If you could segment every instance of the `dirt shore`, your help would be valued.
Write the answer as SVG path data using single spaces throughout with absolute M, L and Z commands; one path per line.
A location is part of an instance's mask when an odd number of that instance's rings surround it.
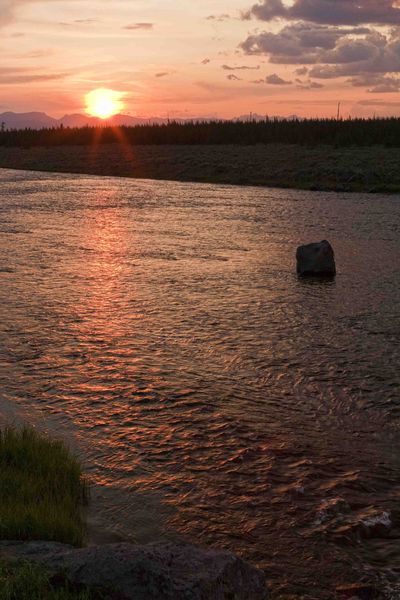
M 0 147 L 0 168 L 5 168 L 115 176 L 170 180 L 322 190 L 400 193 L 400 148 L 372 147 L 357 147 L 335 148 L 330 146 L 268 145 L 239 146 L 227 145 L 157 145 L 129 146 L 117 144 L 109 144 L 98 146 L 76 146 L 13 148 Z

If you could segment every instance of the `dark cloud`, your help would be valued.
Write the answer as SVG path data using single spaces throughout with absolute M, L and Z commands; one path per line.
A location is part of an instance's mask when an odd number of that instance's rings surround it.
M 131 30 L 150 30 L 154 28 L 154 23 L 146 22 L 139 22 L 130 24 L 124 26 L 124 29 Z
M 352 25 L 365 24 L 400 25 L 400 8 L 398 0 L 296 0 L 292 6 L 285 6 L 282 0 L 265 0 L 256 4 L 244 14 L 244 18 L 254 17 L 264 21 L 269 21 L 278 17 L 290 20 L 302 20 L 316 23 L 334 25 Z
M 170 72 L 159 72 L 155 74 L 155 77 L 160 78 L 166 77 L 166 76 L 170 75 Z
M 341 40 L 340 44 L 330 53 L 320 55 L 315 62 L 320 64 L 316 64 L 309 72 L 311 77 L 326 79 L 347 76 L 354 76 L 372 73 L 384 75 L 390 73 L 400 72 L 400 32 L 393 32 L 392 36 L 388 37 L 380 34 L 375 33 L 365 37 L 361 44 L 355 44 L 353 40 Z
M 267 84 L 276 85 L 289 85 L 293 82 L 287 81 L 283 79 L 278 75 L 274 73 L 274 74 L 267 76 L 265 80 Z
M 211 15 L 207 16 L 205 20 L 221 22 L 227 20 L 228 20 L 232 17 L 228 14 L 224 13 L 225 14 Z
M 394 93 L 400 91 L 400 77 L 392 76 L 383 76 L 372 74 L 363 75 L 354 77 L 349 80 L 352 85 L 358 87 L 367 87 L 370 89 L 366 90 L 370 93 Z
M 297 75 L 306 74 L 304 65 L 310 65 L 308 72 L 310 77 L 320 79 L 327 79 L 339 77 L 351 77 L 371 73 L 383 75 L 393 73 L 400 73 L 400 28 L 395 28 L 385 35 L 369 28 L 341 28 L 334 26 L 315 25 L 310 23 L 298 22 L 286 26 L 277 33 L 262 32 L 249 36 L 241 45 L 242 50 L 247 54 L 267 55 L 271 63 L 293 65 L 300 63 L 304 66 L 296 70 Z
M 202 60 L 201 63 L 201 64 L 205 65 L 210 63 L 211 62 L 210 59 L 206 58 Z
M 239 45 L 246 54 L 268 55 L 272 63 L 293 64 L 303 63 L 314 64 L 320 61 L 321 53 L 336 49 L 339 42 L 349 36 L 357 36 L 370 33 L 370 28 L 341 28 L 298 22 L 284 27 L 278 33 L 262 32 L 251 35 Z
M 277 85 L 290 85 L 294 82 L 285 80 L 276 74 L 275 73 L 263 78 L 262 78 L 250 81 L 250 83 L 260 85 L 260 84 Z
M 259 65 L 255 66 L 248 66 L 244 65 L 236 66 L 230 66 L 226 64 L 222 65 L 222 67 L 223 70 L 231 71 L 242 70 L 259 70 L 260 68 L 260 66 Z
M 237 76 L 233 74 L 229 74 L 227 77 L 228 80 L 233 81 L 242 81 L 240 80 L 242 79 Z
M 77 25 L 89 25 L 98 22 L 97 19 L 76 19 L 76 20 L 69 22 L 61 21 L 63 22 L 58 22 L 58 25 L 66 27 L 74 27 Z
M 384 83 L 378 85 L 371 89 L 366 90 L 370 93 L 391 93 L 398 92 L 400 89 L 400 83 Z
M 383 93 L 400 91 L 396 74 L 400 74 L 400 0 L 294 0 L 291 5 L 281 0 L 260 0 L 244 15 L 244 19 L 253 17 L 268 22 L 276 18 L 289 21 L 279 32 L 259 31 L 248 36 L 240 46 L 246 55 L 266 55 L 271 63 L 290 65 L 304 65 L 295 69 L 295 74 L 302 76 L 307 75 L 316 79 L 331 79 L 345 76 L 350 85 L 367 88 L 369 93 Z M 312 80 L 297 82 L 301 88 L 315 89 L 322 85 Z M 380 25 L 389 26 L 384 29 L 373 27 Z
M 366 106 L 385 107 L 383 108 L 392 107 L 400 107 L 400 101 L 394 102 L 389 102 L 385 100 L 362 100 L 357 103 L 357 104 L 362 106 Z
M 303 80 L 296 79 L 297 87 L 298 89 L 311 90 L 316 89 L 320 89 L 324 87 L 324 85 L 318 82 L 312 81 L 311 80 L 305 81 L 301 81 Z

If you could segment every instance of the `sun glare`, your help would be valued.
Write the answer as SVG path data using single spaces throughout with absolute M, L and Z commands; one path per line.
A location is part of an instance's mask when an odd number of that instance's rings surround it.
M 124 106 L 121 98 L 122 94 L 119 92 L 113 90 L 102 88 L 101 88 L 90 91 L 85 97 L 87 113 L 93 116 L 98 117 L 102 119 L 106 119 L 120 112 Z

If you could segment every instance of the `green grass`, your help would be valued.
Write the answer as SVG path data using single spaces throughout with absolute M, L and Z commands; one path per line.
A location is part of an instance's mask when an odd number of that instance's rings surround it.
M 0 561 L 0 600 L 93 600 L 102 597 L 87 590 L 78 591 L 72 588 L 64 581 L 53 582 L 50 576 L 40 567 L 34 564 L 26 562 L 14 563 L 7 563 Z
M 39 540 L 57 541 L 78 546 L 83 545 L 85 529 L 81 513 L 82 504 L 86 502 L 88 494 L 87 485 L 82 476 L 81 466 L 62 442 L 44 437 L 31 428 L 17 429 L 7 428 L 0 431 L 0 539 L 17 540 Z

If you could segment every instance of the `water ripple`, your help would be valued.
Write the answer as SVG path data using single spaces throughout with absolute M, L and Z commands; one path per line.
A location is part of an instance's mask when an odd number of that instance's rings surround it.
M 72 440 L 85 460 L 93 481 L 92 535 L 147 541 L 178 536 L 231 549 L 265 568 L 275 598 L 333 599 L 336 585 L 370 579 L 395 590 L 398 577 L 400 469 L 396 451 L 399 441 L 399 278 L 400 250 L 397 239 L 400 205 L 398 197 L 317 193 L 1 171 L 0 378 L 3 399 L 0 409 L 10 419 L 17 404 L 26 418 Z M 294 274 L 293 255 L 298 244 L 328 237 L 336 250 L 339 272 L 335 282 L 299 281 Z

